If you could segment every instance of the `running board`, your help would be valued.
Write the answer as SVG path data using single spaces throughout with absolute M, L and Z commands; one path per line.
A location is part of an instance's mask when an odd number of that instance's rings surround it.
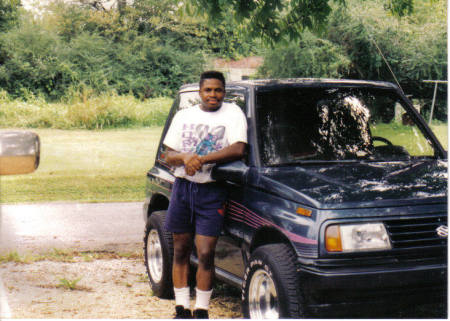
M 215 269 L 216 278 L 217 278 L 222 281 L 233 286 L 240 288 L 242 284 L 242 279 L 217 267 Z M 198 258 L 192 255 L 190 259 L 191 263 L 195 265 L 196 266 L 198 266 Z

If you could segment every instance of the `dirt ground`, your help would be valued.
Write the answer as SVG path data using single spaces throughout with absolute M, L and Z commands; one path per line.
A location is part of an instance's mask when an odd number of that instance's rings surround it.
M 11 318 L 32 319 L 172 319 L 174 312 L 174 301 L 161 299 L 153 295 L 148 281 L 142 256 L 120 257 L 111 252 L 105 255 L 100 253 L 100 257 L 78 256 L 71 254 L 67 257 L 59 255 L 57 259 L 53 258 L 47 254 L 47 258 L 29 263 L 18 263 L 12 260 L 6 263 L 0 263 L 0 273 L 9 307 Z M 240 291 L 222 283 L 216 282 L 210 307 L 210 318 L 217 319 L 227 319 L 242 318 L 240 300 Z M 447 318 L 445 305 L 422 306 L 409 310 L 400 310 L 396 313 L 386 315 L 371 311 L 368 315 L 369 319 L 376 318 L 389 319 L 393 318 L 436 319 Z M 0 311 L 0 318 L 5 317 L 4 311 Z M 90 254 L 99 255 L 95 252 Z
M 122 318 L 139 319 L 169 319 L 173 317 L 174 301 L 160 299 L 152 294 L 147 278 L 144 264 L 141 258 L 117 258 L 115 259 L 97 259 L 87 262 L 81 260 L 74 262 L 58 262 L 46 260 L 29 263 L 19 263 L 11 262 L 0 264 L 0 271 L 12 318 L 43 318 L 96 319 L 101 318 L 118 319 Z M 217 319 L 241 318 L 240 297 L 237 291 L 222 284 L 218 284 L 213 295 L 210 310 L 210 317 Z

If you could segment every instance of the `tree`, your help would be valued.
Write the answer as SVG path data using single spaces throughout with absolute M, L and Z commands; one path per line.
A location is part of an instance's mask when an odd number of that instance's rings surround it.
M 276 44 L 265 56 L 264 64 L 260 70 L 260 75 L 266 77 L 328 77 L 379 80 L 394 82 L 398 81 L 405 93 L 414 99 L 420 99 L 422 104 L 426 102 L 421 111 L 426 114 L 430 110 L 434 84 L 426 83 L 422 80 L 447 80 L 447 28 L 446 24 L 447 0 L 441 0 L 417 2 L 413 13 L 403 18 L 399 18 L 387 13 L 378 1 L 347 0 L 347 8 L 339 7 L 335 8 L 328 18 L 327 24 L 321 33 L 314 35 L 307 31 L 303 31 L 299 40 Z M 434 117 L 445 121 L 447 109 L 447 86 L 439 85 Z
M 259 37 L 270 43 L 278 42 L 287 36 L 290 40 L 299 39 L 303 30 L 306 29 L 316 30 L 322 28 L 332 10 L 331 3 L 337 3 L 341 6 L 345 6 L 348 0 L 261 0 L 257 1 L 253 0 L 191 0 L 187 7 L 187 10 L 193 10 L 199 14 L 206 13 L 212 23 L 216 23 L 223 19 L 223 13 L 231 11 L 239 24 L 245 26 L 252 36 Z M 384 0 L 383 7 L 395 15 L 400 17 L 411 13 L 414 8 L 414 0 Z
M 19 9 L 21 5 L 20 0 L 0 0 L 0 32 L 4 32 L 8 30 L 17 25 L 19 17 Z
M 398 81 L 401 85 L 404 91 L 417 97 L 423 97 L 431 92 L 428 85 L 422 82 L 427 79 L 447 80 L 447 51 L 446 0 L 437 0 L 432 3 L 426 1 L 418 2 L 413 13 L 401 19 L 386 14 L 379 8 L 375 2 L 367 6 L 356 0 L 346 0 L 353 5 L 346 10 L 337 10 L 330 15 L 328 27 L 322 36 L 337 45 L 341 46 L 352 62 L 350 77 L 364 79 Z M 444 90 L 445 86 L 440 86 L 440 96 L 445 94 Z M 385 62 L 389 62 L 389 68 Z
M 350 67 L 350 61 L 341 47 L 325 39 L 321 39 L 309 32 L 305 31 L 302 36 L 301 40 L 297 42 L 292 42 L 287 45 L 277 45 L 274 49 L 269 51 L 265 56 L 263 65 L 259 69 L 259 75 L 263 77 L 274 78 L 308 77 L 319 78 L 339 78 L 348 74 Z

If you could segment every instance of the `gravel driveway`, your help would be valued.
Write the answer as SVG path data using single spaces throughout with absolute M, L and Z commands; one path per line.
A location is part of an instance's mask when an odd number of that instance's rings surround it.
M 46 260 L 29 264 L 12 262 L 0 264 L 0 272 L 9 306 L 10 315 L 1 315 L 4 317 L 37 319 L 42 318 L 99 319 L 97 318 L 168 319 L 173 318 L 174 301 L 160 299 L 152 294 L 146 275 L 142 258 L 96 259 L 86 263 L 84 258 L 75 258 L 76 262 L 57 262 Z M 224 285 L 218 285 L 211 303 L 210 317 L 218 319 L 225 318 L 241 318 L 239 292 Z

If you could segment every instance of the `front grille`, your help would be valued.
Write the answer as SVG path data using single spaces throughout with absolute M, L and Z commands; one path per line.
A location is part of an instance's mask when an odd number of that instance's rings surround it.
M 441 248 L 447 246 L 447 237 L 442 237 L 438 235 L 437 230 L 440 226 L 447 226 L 447 213 L 438 213 L 425 216 L 417 217 L 407 217 L 399 219 L 385 220 L 384 222 L 389 234 L 392 243 L 393 249 L 404 249 L 422 247 L 434 247 Z

